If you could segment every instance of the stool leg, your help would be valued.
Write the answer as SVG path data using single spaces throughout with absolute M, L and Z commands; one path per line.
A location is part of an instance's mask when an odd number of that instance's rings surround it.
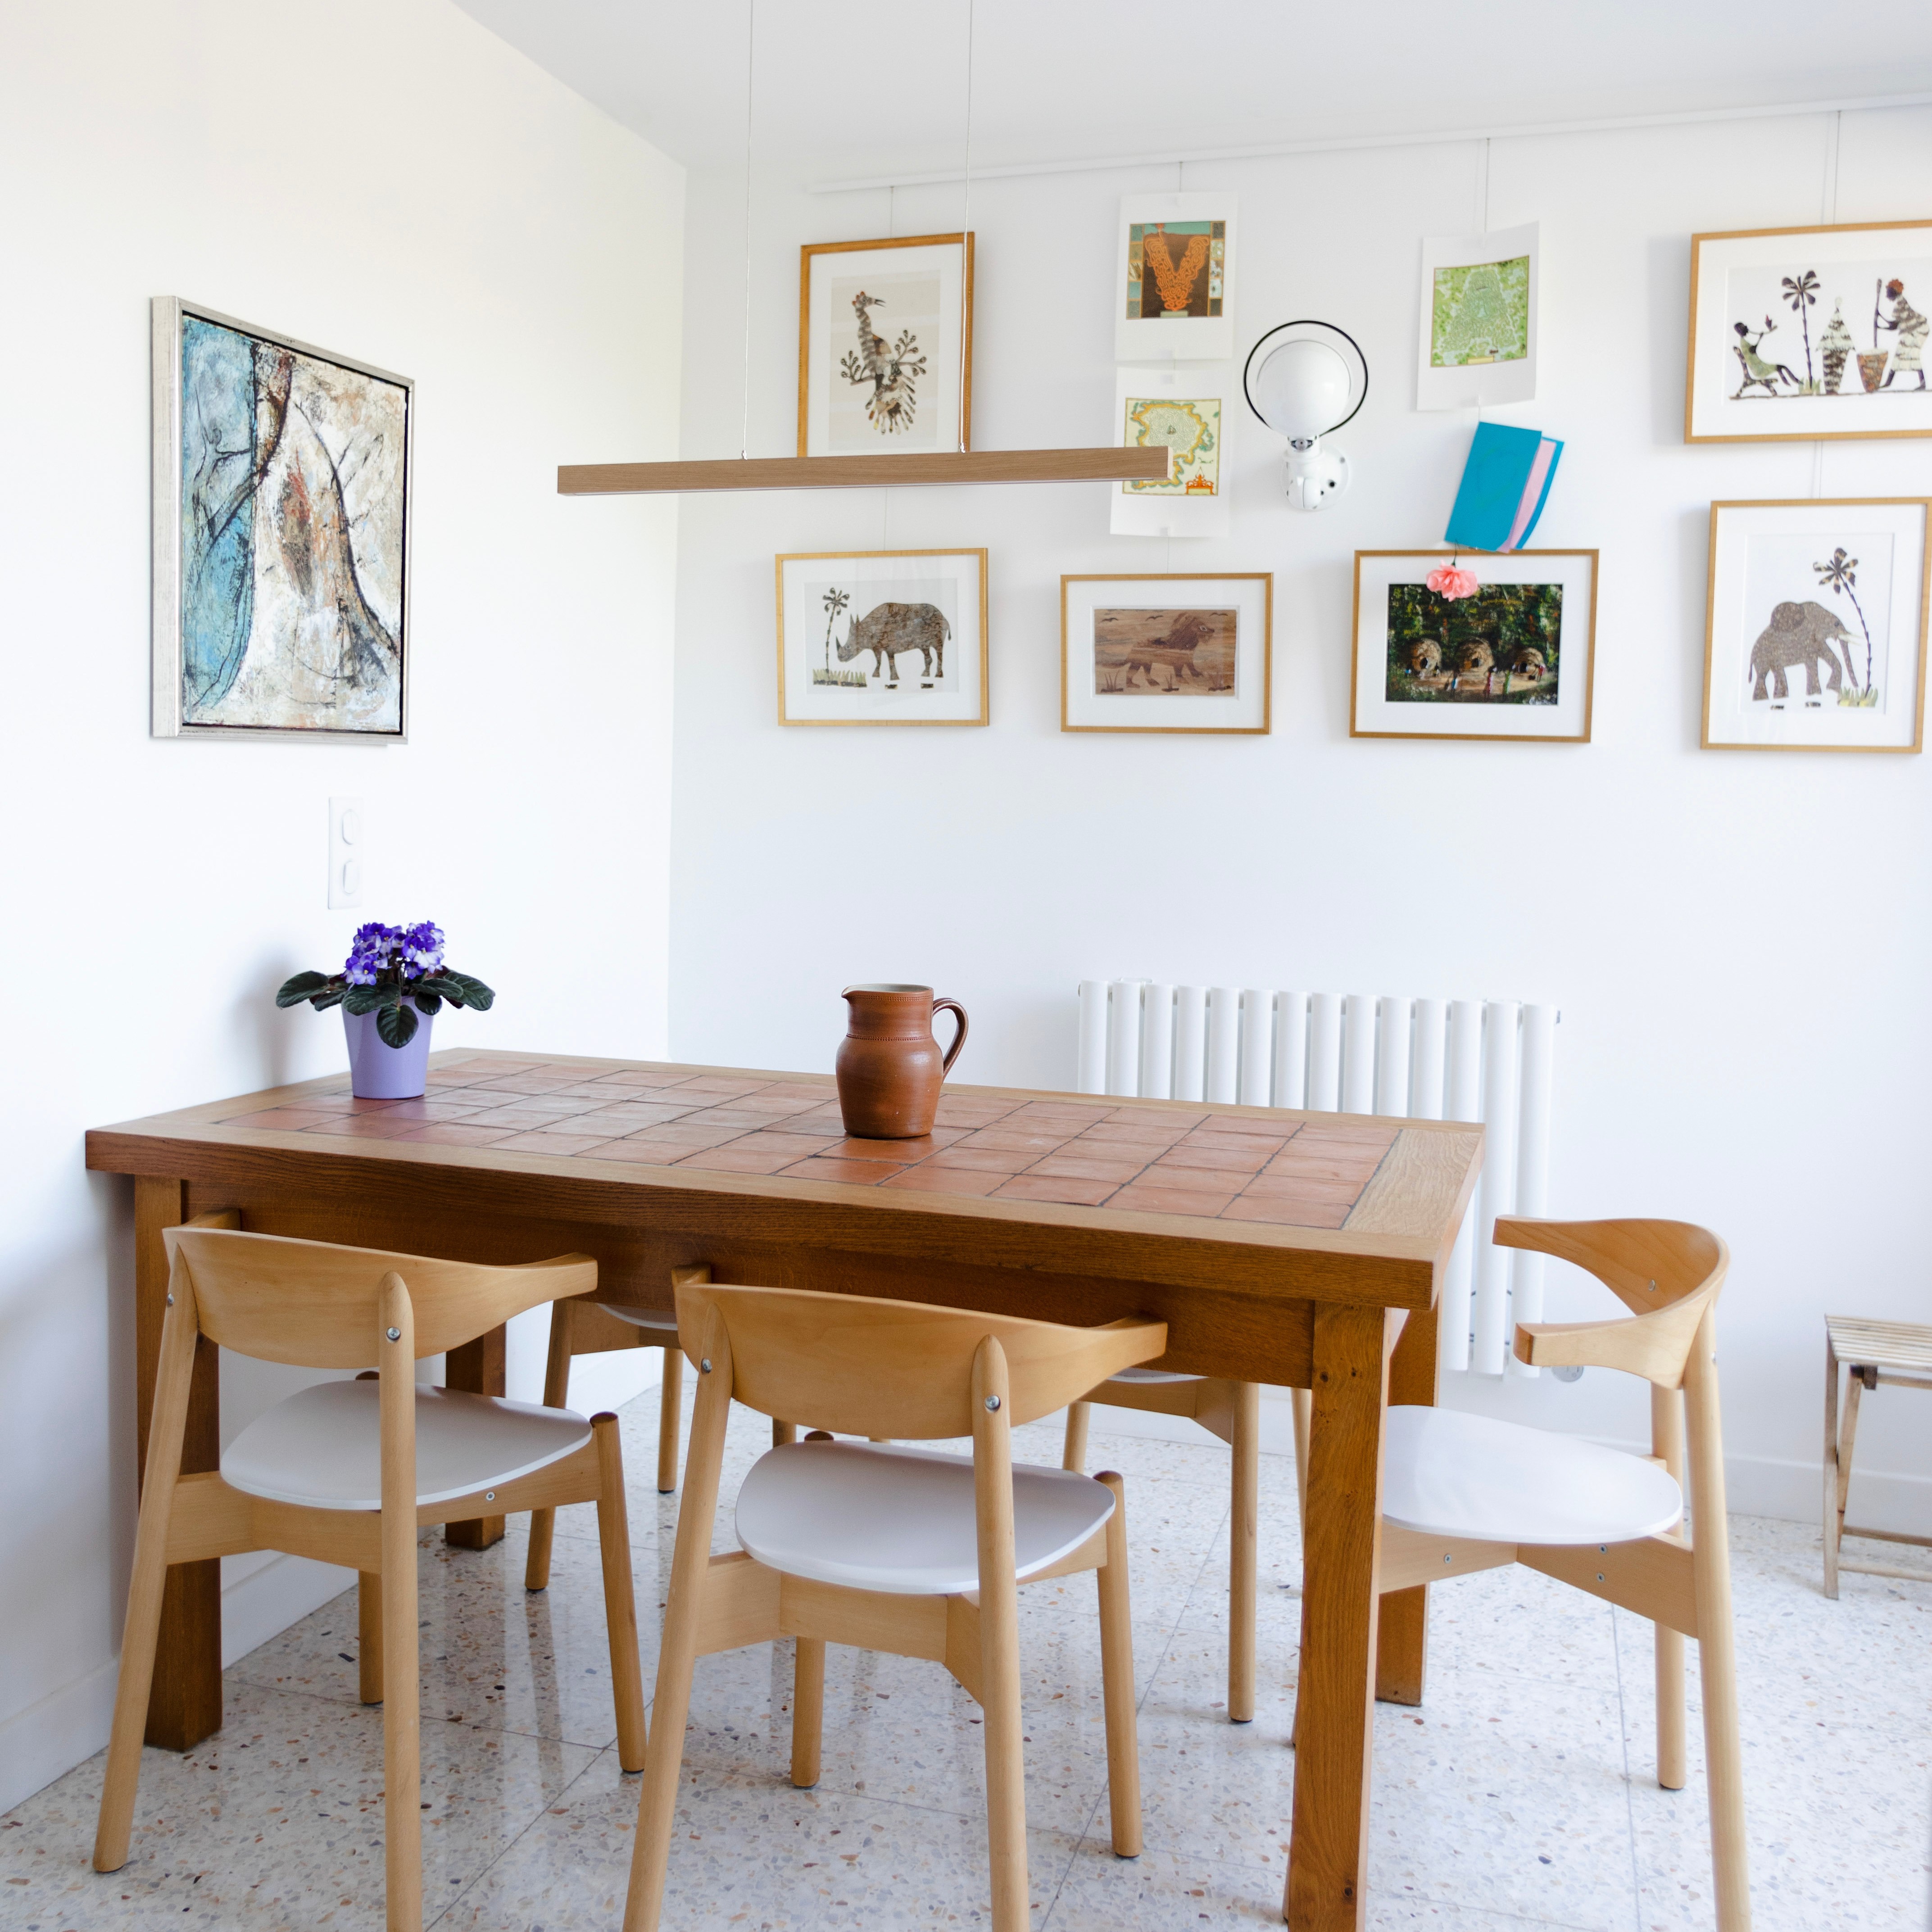
M 379 1574 L 358 1573 L 358 1693 L 361 1702 L 373 1706 L 383 1702 L 383 1628 L 381 1579 Z
M 1116 1856 L 1138 1857 L 1142 1849 L 1142 1828 L 1124 1482 L 1120 1474 L 1108 1471 L 1097 1479 L 1113 1493 L 1116 1508 L 1106 1527 L 1106 1562 L 1097 1572 L 1112 1841 Z
M 1824 1594 L 1832 1600 L 1838 1597 L 1838 1557 L 1842 1517 L 1839 1498 L 1839 1458 L 1838 1438 L 1840 1369 L 1838 1360 L 1828 1330 L 1824 1416 L 1822 1543 Z
M 572 1352 L 570 1338 L 572 1304 L 567 1300 L 553 1303 L 543 1400 L 544 1406 L 560 1408 L 567 1407 Z M 526 1589 L 534 1592 L 548 1587 L 554 1539 L 555 1513 L 554 1507 L 532 1510 L 526 1569 Z
M 1087 1455 L 1091 1404 L 1084 1400 L 1070 1403 L 1067 1408 L 1062 1468 L 1072 1472 L 1082 1473 Z
M 1260 1387 L 1256 1383 L 1234 1384 L 1232 1502 L 1230 1516 L 1229 1616 L 1228 1708 L 1232 1722 L 1250 1723 L 1254 1715 Z
M 826 1646 L 825 1640 L 799 1636 L 796 1640 L 791 1780 L 795 1788 L 810 1789 L 820 1780 Z
M 682 1372 L 685 1359 L 680 1346 L 674 1341 L 664 1348 L 664 1366 L 661 1393 L 657 1479 L 657 1488 L 660 1494 L 672 1494 L 676 1489 Z

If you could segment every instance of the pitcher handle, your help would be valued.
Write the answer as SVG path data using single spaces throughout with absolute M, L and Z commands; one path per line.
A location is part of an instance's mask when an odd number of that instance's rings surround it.
M 955 1039 L 944 1055 L 942 1064 L 942 1079 L 947 1074 L 965 1042 L 968 1032 L 968 1017 L 964 1010 L 958 1001 L 950 998 L 934 998 L 932 1010 L 934 1016 L 945 1010 L 950 1010 L 956 1017 L 957 1026 Z

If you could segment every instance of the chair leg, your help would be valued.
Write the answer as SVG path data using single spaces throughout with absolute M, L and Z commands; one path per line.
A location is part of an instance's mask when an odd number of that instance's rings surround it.
M 793 1706 L 791 1780 L 795 1788 L 811 1789 L 820 1780 L 826 1644 L 824 1639 L 796 1638 Z
M 156 1374 L 154 1402 L 118 1681 L 93 1860 L 95 1870 L 116 1871 L 126 1863 L 165 1588 L 167 1546 L 173 1492 L 180 1469 L 198 1330 L 193 1292 L 184 1268 L 174 1267 Z
M 661 1391 L 657 1475 L 657 1487 L 660 1494 L 673 1494 L 677 1487 L 679 1443 L 681 1417 L 681 1389 L 685 1359 L 680 1346 L 674 1342 L 664 1348 L 664 1366 Z
M 383 1626 L 381 1579 L 380 1574 L 358 1573 L 358 1694 L 362 1704 L 374 1706 L 383 1702 Z
M 1842 1522 L 1838 1500 L 1839 1459 L 1838 1433 L 1840 1366 L 1828 1329 L 1824 1418 L 1822 1544 L 1824 1594 L 1828 1599 L 1836 1600 L 1839 1592 L 1838 1567 L 1840 1538 Z
M 641 1772 L 645 1761 L 646 1738 L 619 1425 L 616 1414 L 605 1411 L 592 1418 L 599 1478 L 597 1509 L 620 1763 L 626 1772 Z
M 1063 1468 L 1076 1473 L 1083 1472 L 1087 1456 L 1091 1404 L 1083 1400 L 1068 1404 L 1063 1454 Z
M 1230 1519 L 1229 1629 L 1228 1706 L 1230 1720 L 1244 1724 L 1253 1720 L 1255 1694 L 1259 1412 L 1260 1387 L 1254 1382 L 1238 1382 L 1233 1385 L 1232 1479 Z
M 1010 1392 L 1004 1352 L 996 1338 L 988 1336 L 976 1353 L 973 1381 L 976 1505 L 980 1610 L 981 1688 L 993 1932 L 1028 1932 L 1030 1921 L 1024 1802 L 1023 1746 L 1009 1414 Z
M 545 1407 L 567 1408 L 572 1349 L 570 1336 L 572 1304 L 566 1300 L 553 1303 L 543 1400 Z M 554 1539 L 555 1509 L 548 1508 L 532 1510 L 526 1570 L 526 1590 L 539 1592 L 548 1587 Z
M 1660 1788 L 1682 1790 L 1687 1778 L 1684 1640 L 1681 1634 L 1660 1623 L 1654 1624 L 1655 1701 L 1657 1724 L 1657 1777 Z M 1650 1390 L 1652 1452 L 1682 1487 L 1685 1480 L 1685 1410 L 1682 1392 L 1652 1385 Z M 1681 1541 L 1682 1526 L 1673 1534 Z
M 1750 1920 L 1732 1608 L 1728 1553 L 1727 1516 L 1715 1355 L 1714 1316 L 1707 1309 L 1687 1364 L 1684 1386 L 1692 1484 L 1693 1574 L 1696 1599 L 1718 1932 L 1749 1932 Z
M 1104 1472 L 1098 1478 L 1113 1494 L 1116 1508 L 1106 1528 L 1106 1562 L 1097 1574 L 1112 1850 L 1120 1858 L 1138 1857 L 1142 1849 L 1142 1828 L 1124 1482 L 1119 1474 Z
M 773 1418 L 771 1425 L 772 1445 L 774 1448 L 793 1444 L 797 1438 L 796 1424 Z
M 383 1706 L 386 1883 L 388 1932 L 420 1932 L 422 1921 L 420 1784 L 420 1700 L 418 1621 L 417 1513 L 413 1318 L 410 1298 L 400 1278 L 392 1272 L 381 1283 L 380 1318 L 388 1341 L 380 1378 L 380 1434 L 382 1490 L 380 1534 L 385 1700 Z

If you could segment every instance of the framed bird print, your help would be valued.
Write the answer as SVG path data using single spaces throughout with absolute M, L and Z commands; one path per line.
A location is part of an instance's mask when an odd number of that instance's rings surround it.
M 1712 506 L 1703 747 L 1914 752 L 1922 748 L 1928 608 L 1928 525 L 1932 500 L 1914 498 L 1718 502 Z
M 1686 438 L 1688 442 L 1932 436 L 1932 390 L 1928 390 L 1926 361 L 1932 314 L 1932 220 L 1708 233 L 1693 236 Z
M 1116 358 L 1123 363 L 1166 358 L 1224 362 L 1233 356 L 1232 316 L 1237 253 L 1235 196 L 1218 193 L 1131 196 L 1120 201 L 1115 309 Z
M 802 248 L 797 450 L 800 457 L 963 451 L 970 448 L 974 236 L 965 232 L 805 245 Z

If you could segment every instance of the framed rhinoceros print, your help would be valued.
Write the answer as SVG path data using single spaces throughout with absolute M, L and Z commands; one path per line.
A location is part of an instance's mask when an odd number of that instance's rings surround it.
M 921 551 L 866 551 L 782 554 L 776 560 L 780 723 L 788 724 L 986 724 L 988 722 L 987 552 L 983 548 Z
M 1702 745 L 1706 748 L 1916 752 L 1922 749 L 1928 604 L 1928 527 L 1932 499 L 1879 498 L 1714 502 L 1712 506 Z
M 1420 737 L 1587 743 L 1591 737 L 1598 554 L 1594 550 L 1526 550 L 1504 554 L 1436 550 L 1357 552 L 1351 736 Z

